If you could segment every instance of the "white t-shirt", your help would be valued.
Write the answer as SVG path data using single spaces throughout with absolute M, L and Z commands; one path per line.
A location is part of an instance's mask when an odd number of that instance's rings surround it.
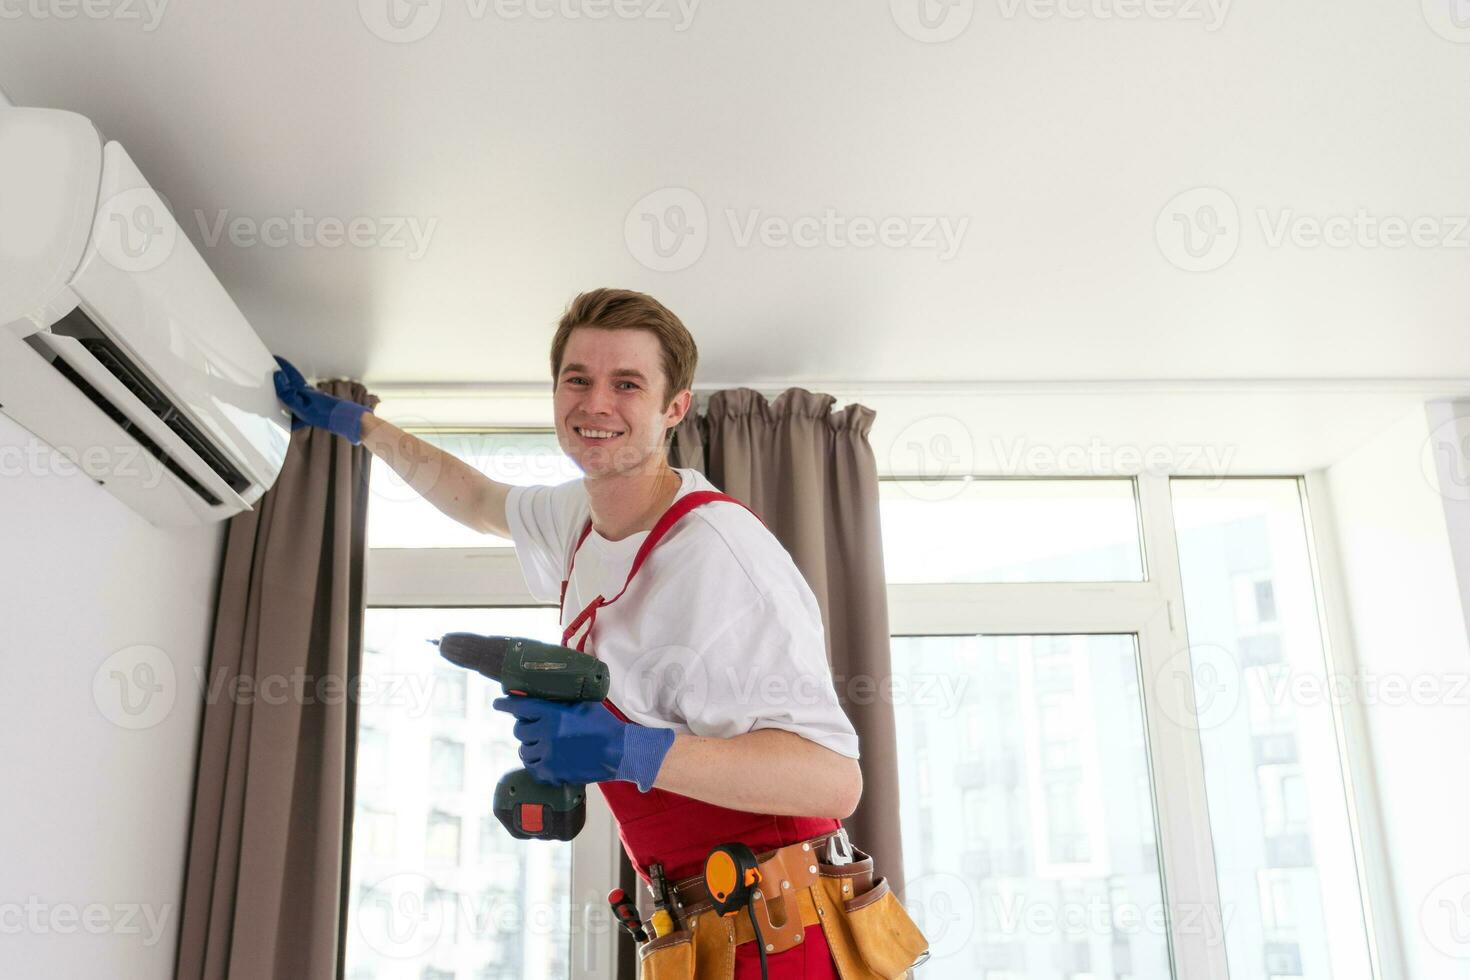
M 698 506 L 678 521 L 651 553 L 622 597 L 600 609 L 585 650 L 610 665 L 610 699 L 631 721 L 701 736 L 728 738 L 767 727 L 791 731 L 848 757 L 859 758 L 858 736 L 838 702 L 826 656 L 824 631 L 816 599 L 786 550 L 754 515 L 738 504 L 718 501 Z M 556 602 L 573 547 L 591 513 L 583 480 L 558 485 L 511 488 L 507 500 L 507 520 L 529 592 L 542 601 Z M 610 600 L 621 590 L 647 530 L 610 542 L 593 528 L 577 553 L 562 615 L 563 629 L 600 593 Z M 716 490 L 702 474 L 692 469 L 676 469 L 683 481 L 675 499 L 696 490 Z

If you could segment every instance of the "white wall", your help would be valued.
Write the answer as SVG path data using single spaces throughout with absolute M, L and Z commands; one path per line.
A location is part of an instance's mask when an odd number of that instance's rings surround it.
M 0 726 L 0 973 L 19 978 L 106 977 L 117 980 L 168 980 L 172 978 L 201 704 L 196 672 L 205 664 L 223 536 L 222 526 L 182 531 L 156 530 L 83 475 L 63 470 L 64 461 L 6 416 L 0 415 Z M 153 670 L 152 694 L 145 697 L 140 670 Z
M 1463 430 L 1443 428 L 1447 403 L 1409 413 L 1325 471 L 1350 620 L 1351 641 L 1363 679 L 1363 702 L 1382 815 L 1393 907 L 1401 926 L 1407 976 L 1419 980 L 1461 980 L 1470 974 L 1470 834 L 1465 833 L 1470 806 L 1470 684 L 1470 651 L 1458 569 L 1470 570 L 1470 527 L 1462 443 L 1455 437 Z M 1458 456 L 1436 463 L 1436 446 Z

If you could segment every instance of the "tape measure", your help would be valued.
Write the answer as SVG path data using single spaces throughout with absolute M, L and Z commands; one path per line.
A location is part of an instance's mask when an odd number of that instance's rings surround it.
M 762 879 L 753 850 L 743 843 L 734 842 L 721 845 L 713 849 L 707 857 L 704 872 L 705 883 L 713 905 L 721 916 L 733 916 L 750 904 L 754 888 Z

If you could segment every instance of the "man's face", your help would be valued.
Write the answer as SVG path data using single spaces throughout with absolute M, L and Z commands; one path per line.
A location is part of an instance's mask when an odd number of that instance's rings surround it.
M 643 329 L 609 330 L 579 326 L 570 333 L 554 389 L 555 426 L 560 446 L 588 477 L 638 473 L 662 457 L 665 431 L 685 416 L 692 394 L 685 389 L 664 409 L 666 383 L 661 362 L 661 350 L 656 334 Z

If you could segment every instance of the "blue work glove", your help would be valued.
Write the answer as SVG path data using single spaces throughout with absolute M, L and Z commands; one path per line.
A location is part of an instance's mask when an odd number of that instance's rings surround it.
M 281 368 L 272 375 L 279 398 L 292 413 L 292 432 L 307 424 L 342 436 L 355 445 L 361 442 L 361 416 L 369 410 L 366 406 L 330 395 L 308 384 L 304 377 L 289 361 L 277 356 L 275 359 Z
M 534 778 L 543 783 L 589 784 L 609 780 L 635 781 L 640 791 L 647 792 L 652 786 L 676 734 L 672 729 L 656 728 L 621 721 L 600 702 L 564 703 L 522 696 L 496 698 L 491 707 L 517 717 L 512 734 L 521 742 L 519 756 Z

